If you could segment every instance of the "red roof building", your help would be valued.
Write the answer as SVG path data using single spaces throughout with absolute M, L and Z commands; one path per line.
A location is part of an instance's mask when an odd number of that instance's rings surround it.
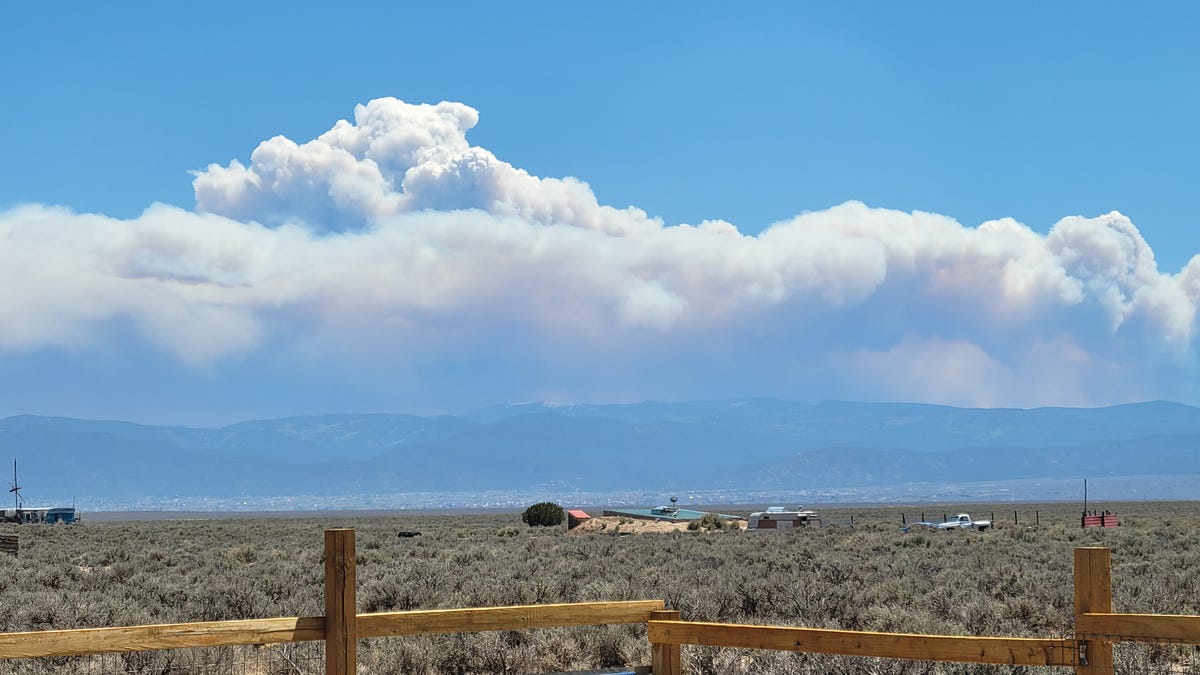
M 567 512 L 568 529 L 573 529 L 583 522 L 592 518 L 584 511 L 577 509 L 569 509 Z

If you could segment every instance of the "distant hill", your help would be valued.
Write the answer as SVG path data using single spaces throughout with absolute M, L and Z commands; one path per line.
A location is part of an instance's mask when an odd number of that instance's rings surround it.
M 768 399 L 720 401 L 557 406 L 544 404 L 496 406 L 456 416 L 336 415 L 249 421 L 218 428 L 151 426 L 122 422 L 27 416 L 0 419 L 0 458 L 17 457 L 29 503 L 87 497 L 121 501 L 150 498 L 312 495 L 526 489 L 541 484 L 566 485 L 589 491 L 648 489 L 660 487 L 741 489 L 900 485 L 908 483 L 1200 474 L 1200 408 L 1168 402 L 1150 402 L 1101 408 L 969 409 L 920 404 L 839 402 L 808 404 Z

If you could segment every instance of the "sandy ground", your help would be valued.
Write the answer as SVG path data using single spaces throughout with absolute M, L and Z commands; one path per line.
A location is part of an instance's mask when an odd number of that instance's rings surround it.
M 591 519 L 568 531 L 568 534 L 576 534 L 601 532 L 611 534 L 635 534 L 678 531 L 687 531 L 687 521 L 674 522 L 643 520 L 626 517 L 610 516 L 591 517 Z M 727 526 L 732 525 L 744 530 L 746 521 L 726 521 Z

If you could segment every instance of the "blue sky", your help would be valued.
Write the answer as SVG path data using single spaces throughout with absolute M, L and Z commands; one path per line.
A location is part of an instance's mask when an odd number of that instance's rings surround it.
M 596 401 L 767 395 L 801 399 L 923 400 L 966 405 L 1089 405 L 1157 397 L 1200 402 L 1194 387 L 1194 287 L 1184 268 L 1200 247 L 1189 198 L 1198 176 L 1196 13 L 1190 4 L 1067 3 L 1002 5 L 845 3 L 746 8 L 710 4 L 596 5 L 466 3 L 447 8 L 364 3 L 341 9 L 293 3 L 170 5 L 149 2 L 109 6 L 8 6 L 0 31 L 0 230 L 8 267 L 0 330 L 0 416 L 24 412 L 200 423 L 323 411 L 452 411 L 490 403 L 539 399 Z M 437 152 L 478 151 L 520 175 L 584 182 L 519 185 L 493 170 L 417 192 L 393 184 L 367 207 L 322 204 L 293 184 L 272 194 L 246 192 L 208 167 L 251 166 L 254 148 L 279 135 L 304 146 L 371 101 L 393 98 L 395 119 L 422 115 L 408 104 L 460 103 L 478 114 L 436 142 Z M 725 258 L 676 225 L 724 220 L 746 239 Z M 337 259 L 358 272 L 384 243 L 395 248 L 395 268 L 331 281 Z M 606 211 L 583 213 L 590 194 L 598 207 L 637 208 L 664 230 L 654 232 Z M 1005 217 L 1039 238 L 1021 238 L 975 228 Z M 422 249 L 447 253 L 449 259 L 426 270 L 407 256 Z M 1047 363 L 1075 363 L 1036 386 L 1021 385 Z M 820 237 L 790 236 L 758 237 L 779 222 Z M 612 239 L 632 227 L 649 238 L 628 250 Z M 99 270 L 116 255 L 128 255 L 132 268 Z M 409 298 L 415 268 L 430 285 Z M 244 247 L 236 263 L 210 251 Z M 211 177 L 201 201 L 193 171 Z M 287 277 L 287 294 L 259 282 Z M 44 279 L 11 262 L 32 260 Z M 315 234 L 301 246 L 288 227 Z M 265 252 L 298 258 L 291 269 Z M 1051 231 L 1073 215 L 1087 222 Z M 176 208 L 145 217 L 155 202 Z M 849 237 L 864 247 L 827 243 Z M 940 214 L 933 225 L 913 213 Z

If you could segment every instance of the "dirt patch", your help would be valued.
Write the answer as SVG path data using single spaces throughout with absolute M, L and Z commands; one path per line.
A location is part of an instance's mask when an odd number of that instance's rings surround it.
M 598 533 L 617 534 L 639 534 L 678 531 L 687 531 L 688 521 L 654 521 L 615 516 L 592 517 L 567 533 L 570 534 Z M 726 529 L 733 527 L 744 530 L 746 521 L 726 521 Z

